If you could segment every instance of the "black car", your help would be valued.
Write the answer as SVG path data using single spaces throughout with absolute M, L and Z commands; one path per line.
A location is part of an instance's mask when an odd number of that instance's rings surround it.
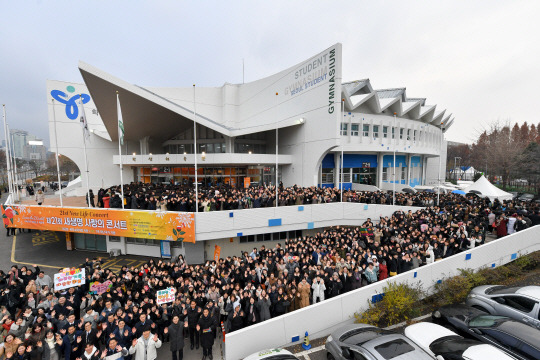
M 449 325 L 461 333 L 477 339 L 483 342 L 497 347 L 503 350 L 519 359 L 528 360 L 536 360 L 540 359 L 540 330 L 509 318 L 500 316 L 494 316 L 475 308 L 465 305 L 458 304 L 444 306 L 433 312 L 432 317 L 434 322 L 444 325 Z

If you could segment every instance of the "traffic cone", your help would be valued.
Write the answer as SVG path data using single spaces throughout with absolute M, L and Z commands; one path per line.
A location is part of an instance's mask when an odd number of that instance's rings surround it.
M 311 349 L 311 346 L 309 340 L 308 332 L 306 330 L 304 340 L 302 345 L 303 349 L 307 350 Z

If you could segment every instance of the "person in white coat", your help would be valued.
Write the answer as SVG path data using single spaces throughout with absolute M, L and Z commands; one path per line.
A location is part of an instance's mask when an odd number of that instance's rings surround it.
M 324 293 L 326 289 L 326 287 L 324 283 L 324 280 L 319 276 L 317 276 L 315 280 L 314 280 L 312 284 L 312 288 L 313 292 L 312 291 L 313 304 L 324 301 L 325 296 Z
M 145 328 L 142 336 L 138 339 L 134 339 L 131 346 L 129 350 L 129 354 L 135 354 L 134 360 L 155 360 L 157 357 L 157 351 L 156 349 L 161 347 L 162 343 L 156 333 L 152 338 L 150 328 Z

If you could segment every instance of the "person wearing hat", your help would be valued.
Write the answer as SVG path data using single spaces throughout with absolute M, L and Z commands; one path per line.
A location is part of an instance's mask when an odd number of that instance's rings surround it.
M 373 261 L 369 262 L 368 261 L 368 265 L 364 272 L 364 275 L 368 283 L 368 284 L 372 284 L 378 280 L 378 266 L 379 265 L 375 266 Z

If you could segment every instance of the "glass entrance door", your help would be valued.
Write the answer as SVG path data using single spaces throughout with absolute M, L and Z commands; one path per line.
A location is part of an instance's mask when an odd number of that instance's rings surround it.
M 97 251 L 101 251 L 106 252 L 107 250 L 106 239 L 105 235 L 88 234 L 74 233 L 75 247 L 76 249 Z

